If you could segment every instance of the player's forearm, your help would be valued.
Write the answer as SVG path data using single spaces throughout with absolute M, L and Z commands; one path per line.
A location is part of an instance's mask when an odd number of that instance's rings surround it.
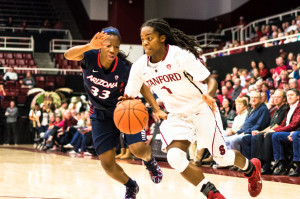
M 154 112 L 158 112 L 156 111 L 160 110 L 160 108 L 157 103 L 153 95 L 148 87 L 144 84 L 143 84 L 140 91 L 143 96 L 146 100 L 153 108 Z
M 214 97 L 218 88 L 218 86 L 217 82 L 214 77 L 210 76 L 204 81 L 207 83 L 208 87 L 207 94 L 211 96 L 212 97 Z
M 84 56 L 83 54 L 87 51 L 91 50 L 90 46 L 88 45 L 90 44 L 85 44 L 87 45 L 82 45 L 73 47 L 69 49 L 64 53 L 64 57 L 69 60 L 80 61 L 82 60 Z

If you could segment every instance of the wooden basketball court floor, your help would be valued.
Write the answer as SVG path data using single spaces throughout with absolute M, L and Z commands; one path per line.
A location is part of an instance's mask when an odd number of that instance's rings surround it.
M 125 190 L 124 186 L 109 178 L 101 167 L 100 162 L 94 157 L 82 157 L 81 155 L 71 156 L 66 154 L 35 151 L 32 146 L 0 146 L 0 199 L 4 198 L 11 199 L 23 198 L 29 199 L 123 199 Z M 177 172 L 169 167 L 167 163 L 163 162 L 159 162 L 162 168 L 164 175 L 163 181 L 159 184 L 152 183 L 145 168 L 139 160 L 134 160 L 126 161 L 118 160 L 119 164 L 123 167 L 127 174 L 137 181 L 140 187 L 140 191 L 137 196 L 137 199 L 148 199 L 152 198 L 157 199 L 188 199 L 205 198 L 196 188 L 183 179 Z M 222 171 L 210 168 L 203 168 L 207 179 L 213 182 L 227 199 L 244 199 L 251 198 L 248 193 L 247 188 L 247 179 L 243 178 L 241 173 L 226 170 Z M 275 199 L 279 198 L 300 199 L 300 178 L 292 178 L 287 176 L 283 176 L 276 178 L 264 176 L 263 189 L 261 194 L 256 198 L 267 199 Z

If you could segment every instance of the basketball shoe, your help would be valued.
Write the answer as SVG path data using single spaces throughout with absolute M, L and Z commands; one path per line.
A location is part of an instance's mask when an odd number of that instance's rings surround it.
M 152 156 L 150 161 L 149 162 L 143 161 L 146 167 L 149 172 L 151 180 L 155 183 L 160 183 L 162 179 L 163 175 L 162 171 L 158 165 L 157 162 L 153 156 Z
M 254 165 L 255 169 L 250 177 L 246 176 L 248 179 L 248 191 L 250 195 L 250 196 L 255 197 L 259 195 L 262 189 L 261 169 L 261 163 L 258 159 L 254 158 L 252 159 L 251 160 L 252 164 Z
M 202 193 L 206 196 L 207 196 L 207 199 L 225 199 L 225 198 L 216 188 L 211 182 L 209 182 L 203 186 L 201 190 Z
M 136 180 L 135 182 L 134 180 L 135 186 L 130 186 L 126 187 L 126 188 L 125 198 L 123 199 L 136 199 L 136 196 L 139 191 L 139 187 L 137 183 L 136 184 Z

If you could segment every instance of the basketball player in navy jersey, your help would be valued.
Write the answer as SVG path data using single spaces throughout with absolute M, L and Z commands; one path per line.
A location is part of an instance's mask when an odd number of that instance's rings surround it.
M 69 60 L 82 61 L 81 69 L 82 67 L 84 85 L 85 89 L 88 94 L 89 101 L 91 102 L 90 115 L 92 123 L 92 131 L 94 146 L 102 166 L 108 175 L 117 181 L 125 185 L 126 189 L 125 199 L 135 199 L 139 188 L 136 182 L 129 177 L 115 161 L 115 148 L 119 141 L 120 132 L 116 127 L 113 121 L 113 112 L 118 102 L 118 98 L 124 94 L 124 89 L 127 83 L 130 70 L 131 64 L 119 50 L 121 39 L 120 32 L 115 28 L 110 27 L 103 29 L 102 33 L 96 33 L 89 44 L 73 47 L 66 51 L 65 58 Z M 144 130 L 140 133 L 132 135 L 125 135 L 125 139 L 132 153 L 137 157 L 143 160 L 149 172 L 151 179 L 154 183 L 159 183 L 162 179 L 163 174 L 155 159 L 151 155 L 151 147 L 145 144 L 146 139 Z M 144 85 L 141 89 L 141 93 L 144 94 L 151 91 Z M 158 114 L 166 114 L 158 108 L 160 107 L 154 107 Z M 154 100 L 154 98 L 148 100 Z

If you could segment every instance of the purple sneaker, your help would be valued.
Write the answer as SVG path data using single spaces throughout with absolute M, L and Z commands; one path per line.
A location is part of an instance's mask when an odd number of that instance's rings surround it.
M 137 186 L 127 187 L 126 188 L 125 198 L 123 199 L 136 199 L 136 196 L 139 191 L 139 187 L 136 182 L 137 181 L 134 181 L 136 185 Z
M 162 180 L 163 175 L 162 171 L 157 163 L 157 162 L 153 156 L 152 157 L 150 163 L 146 163 L 144 160 L 144 163 L 146 167 L 149 172 L 151 180 L 155 183 L 160 183 Z

